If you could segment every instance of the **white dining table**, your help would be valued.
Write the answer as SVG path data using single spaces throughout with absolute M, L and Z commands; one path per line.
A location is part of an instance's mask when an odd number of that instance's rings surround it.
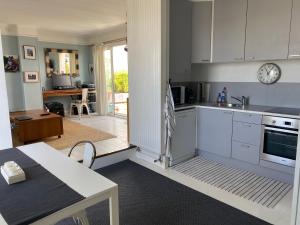
M 87 208 L 105 200 L 109 199 L 110 225 L 119 225 L 119 210 L 118 189 L 118 185 L 108 179 L 68 157 L 44 143 L 37 143 L 34 144 L 18 147 L 18 149 L 35 161 L 71 188 L 84 197 L 84 199 L 76 203 L 58 211 L 31 224 L 32 225 L 49 225 L 54 224 Z M 0 225 L 7 225 L 7 224 L 0 212 Z M 18 203 L 22 205 L 22 202 Z

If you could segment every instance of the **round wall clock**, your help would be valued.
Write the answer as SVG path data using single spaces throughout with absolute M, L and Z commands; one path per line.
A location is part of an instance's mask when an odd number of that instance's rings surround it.
M 259 68 L 258 72 L 257 77 L 260 82 L 264 84 L 273 84 L 277 82 L 280 79 L 281 75 L 281 71 L 280 67 L 276 64 L 272 63 L 266 63 Z

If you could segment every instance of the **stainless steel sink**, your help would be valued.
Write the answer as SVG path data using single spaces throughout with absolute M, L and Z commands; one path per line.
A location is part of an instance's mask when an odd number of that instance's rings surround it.
M 232 108 L 243 108 L 242 104 L 237 104 L 227 103 L 225 104 L 216 104 L 217 107 Z
M 242 108 L 243 107 L 242 104 L 237 104 L 227 103 L 229 104 L 225 104 L 224 107 L 233 108 Z

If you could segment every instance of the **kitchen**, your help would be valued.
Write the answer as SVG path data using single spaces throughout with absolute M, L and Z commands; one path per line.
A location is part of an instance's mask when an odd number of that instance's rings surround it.
M 178 1 L 171 1 L 170 14 L 170 76 L 176 111 L 176 126 L 172 144 L 170 165 L 179 172 L 200 181 L 208 183 L 254 201 L 266 207 L 274 209 L 279 208 L 284 198 L 292 192 L 297 145 L 300 108 L 300 103 L 297 97 L 300 93 L 300 32 L 297 28 L 300 21 L 300 0 L 283 1 L 279 0 L 250 0 Z M 243 171 L 250 172 L 249 176 L 241 176 L 240 186 L 226 181 L 231 179 L 230 175 L 240 175 Z M 229 168 L 228 173 L 222 173 L 223 180 L 218 173 Z M 231 173 L 233 169 L 241 170 L 238 174 Z M 289 209 L 286 217 L 290 217 Z M 209 166 L 198 166 L 205 164 Z

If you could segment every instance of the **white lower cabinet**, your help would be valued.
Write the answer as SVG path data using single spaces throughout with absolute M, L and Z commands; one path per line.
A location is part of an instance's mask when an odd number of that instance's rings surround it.
M 196 112 L 195 108 L 190 110 L 186 110 L 175 112 L 176 125 L 174 134 L 172 138 L 171 147 L 171 151 L 170 166 L 172 166 L 178 163 L 186 160 L 195 156 L 196 144 Z
M 201 151 L 207 152 L 224 157 L 240 160 L 254 164 L 259 164 L 259 159 L 262 129 L 261 122 L 262 116 L 258 114 L 254 114 L 239 112 L 235 112 L 228 110 L 205 108 L 198 108 L 197 123 L 197 148 Z
M 231 153 L 232 141 L 231 142 L 232 134 L 232 130 L 233 112 L 229 110 L 214 109 L 208 108 L 198 108 L 197 127 L 197 147 L 199 150 L 208 152 L 225 157 L 231 157 Z
M 234 141 L 232 143 L 232 158 L 255 164 L 258 164 L 259 162 L 259 147 L 254 145 L 247 144 Z
M 261 125 L 251 124 L 252 123 L 236 122 L 234 120 L 233 125 L 233 138 L 232 136 L 233 141 L 249 144 L 257 146 L 260 146 L 261 141 L 261 137 L 262 127 Z
M 262 124 L 261 126 L 262 115 L 256 114 L 237 112 L 235 112 L 233 118 L 234 122 L 233 123 L 232 149 L 232 158 L 240 160 L 254 164 L 259 164 L 260 147 L 261 143 L 262 135 Z

